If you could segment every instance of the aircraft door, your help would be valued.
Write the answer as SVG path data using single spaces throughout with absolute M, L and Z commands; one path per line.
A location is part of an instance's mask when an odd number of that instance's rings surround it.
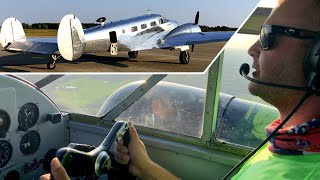
M 110 44 L 111 42 L 110 47 L 110 54 L 113 55 L 117 55 L 118 50 L 118 46 L 117 41 L 118 43 L 117 39 L 117 35 L 115 31 L 111 31 L 110 33 L 109 31 Z

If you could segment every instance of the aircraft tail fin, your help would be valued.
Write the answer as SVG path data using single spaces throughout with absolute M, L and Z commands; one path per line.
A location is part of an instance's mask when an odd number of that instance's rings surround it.
M 20 21 L 15 18 L 11 17 L 11 18 L 6 19 L 3 23 L 1 28 L 0 39 L 1 44 L 5 49 L 12 43 L 16 41 L 26 41 L 26 36 L 22 25 Z
M 64 16 L 60 23 L 58 31 L 57 39 L 59 51 L 63 58 L 67 60 L 72 61 L 77 59 L 81 57 L 84 51 L 86 43 L 85 42 L 84 31 L 82 25 L 80 21 L 75 15 L 70 14 L 65 16 Z

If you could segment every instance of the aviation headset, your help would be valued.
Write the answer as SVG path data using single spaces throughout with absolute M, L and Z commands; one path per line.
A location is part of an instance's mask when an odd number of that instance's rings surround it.
M 304 70 L 305 76 L 307 80 L 307 86 L 310 87 L 316 91 L 315 94 L 319 96 L 320 94 L 320 32 L 319 34 L 315 36 L 315 37 L 312 41 L 306 53 L 304 61 Z

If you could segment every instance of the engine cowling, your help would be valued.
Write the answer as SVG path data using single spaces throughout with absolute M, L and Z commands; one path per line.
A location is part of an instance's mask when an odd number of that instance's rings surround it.
M 164 38 L 165 39 L 169 37 L 184 33 L 191 33 L 198 32 L 202 32 L 200 27 L 196 24 L 191 23 L 187 23 L 182 25 L 181 25 L 172 30 L 171 32 L 167 34 Z

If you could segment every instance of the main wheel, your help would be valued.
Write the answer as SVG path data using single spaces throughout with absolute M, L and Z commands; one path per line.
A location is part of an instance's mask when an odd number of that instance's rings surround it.
M 129 59 L 130 58 L 137 58 L 138 56 L 138 51 L 132 51 L 128 52 Z
M 55 65 L 54 61 L 51 61 L 47 63 L 47 69 L 55 69 L 56 65 Z
M 188 64 L 190 60 L 190 56 L 188 52 L 187 51 L 184 51 L 180 52 L 180 54 L 179 59 L 181 64 Z

